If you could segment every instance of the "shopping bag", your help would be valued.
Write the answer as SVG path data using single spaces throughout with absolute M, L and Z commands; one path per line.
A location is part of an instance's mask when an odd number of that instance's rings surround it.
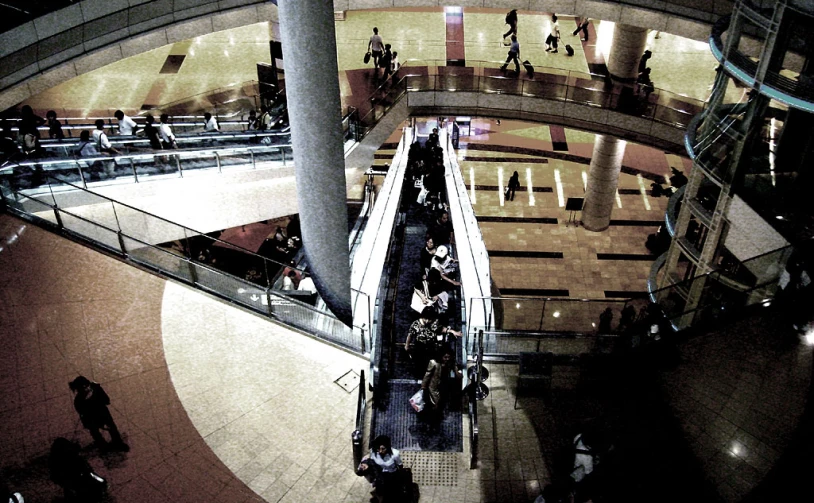
M 367 51 L 364 57 L 364 64 L 368 64 L 371 58 L 371 52 Z
M 424 410 L 425 404 L 423 396 L 423 390 L 419 389 L 410 399 L 409 401 L 411 405 L 416 412 L 420 412 Z

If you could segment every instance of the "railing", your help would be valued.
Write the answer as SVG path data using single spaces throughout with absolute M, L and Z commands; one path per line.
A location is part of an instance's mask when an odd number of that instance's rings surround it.
M 239 131 L 227 132 L 203 132 L 180 134 L 175 135 L 176 142 L 180 149 L 205 149 L 252 146 L 282 146 L 290 148 L 290 133 L 278 131 Z M 74 159 L 76 150 L 80 143 L 78 139 L 66 139 L 62 140 L 41 140 L 41 146 L 45 151 L 46 159 Z M 107 137 L 113 147 L 125 154 L 134 153 L 157 152 L 152 149 L 149 139 L 141 136 L 126 136 L 112 135 Z M 173 152 L 173 149 L 166 149 L 167 152 Z
M 75 159 L 50 159 L 25 161 L 0 167 L 0 174 L 13 189 L 32 191 L 45 186 L 51 191 L 65 182 L 69 184 L 57 190 L 70 189 L 70 184 L 78 184 L 84 189 L 91 185 L 100 185 L 112 183 L 136 183 L 150 179 L 182 177 L 190 171 L 215 170 L 219 173 L 229 170 L 246 169 L 255 169 L 259 166 L 272 166 L 276 163 L 285 167 L 293 157 L 291 145 L 268 146 L 262 145 L 221 148 L 216 147 L 203 150 L 165 150 L 115 156 L 102 155 Z M 46 172 L 58 178 L 45 179 Z
M 660 289 L 650 292 L 650 300 L 659 303 L 666 317 L 676 329 L 686 328 L 696 323 L 718 318 L 730 311 L 759 304 L 770 305 L 776 295 L 781 277 L 787 273 L 785 265 L 794 250 L 794 246 L 786 246 L 751 258 L 741 262 L 723 263 L 720 269 L 682 281 L 674 283 Z
M 359 389 L 356 412 L 355 430 L 352 433 L 353 471 L 355 471 L 359 465 L 364 454 L 363 449 L 365 429 L 365 416 L 367 400 L 366 399 L 366 383 L 364 370 L 362 370 L 360 376 Z
M 450 215 L 457 242 L 466 245 L 456 247 L 459 262 L 460 278 L 462 285 L 462 300 L 475 297 L 484 298 L 491 292 L 491 270 L 488 252 L 462 175 L 452 143 L 450 134 L 445 129 L 441 131 L 445 154 L 446 184 L 447 198 L 450 208 Z M 463 303 L 462 319 L 467 326 L 485 326 L 492 315 L 491 306 L 485 301 L 478 306 L 483 309 L 475 310 L 471 304 Z M 469 330 L 465 330 L 466 338 L 463 345 L 464 350 L 463 359 L 467 359 L 466 350 L 469 346 L 468 339 Z
M 0 193 L 6 206 L 11 213 L 36 223 L 76 237 L 94 246 L 119 256 L 127 261 L 153 270 L 199 289 L 206 291 L 268 317 L 297 328 L 328 342 L 361 354 L 366 353 L 365 332 L 369 327 L 359 326 L 347 327 L 333 315 L 287 296 L 284 291 L 274 288 L 272 281 L 277 270 L 283 265 L 227 242 L 222 241 L 89 191 L 46 173 L 41 173 L 48 187 L 68 187 L 75 193 L 80 192 L 88 203 L 75 208 L 62 208 L 57 201 L 62 198 L 58 191 L 51 190 L 46 194 L 31 196 L 13 186 L 7 176 L 0 179 Z M 240 266 L 254 272 L 254 280 L 244 279 L 223 268 L 228 264 L 211 264 L 201 252 L 216 245 L 241 252 Z M 171 247 L 162 247 L 155 243 L 173 242 Z M 307 300 L 316 303 L 317 298 L 315 293 Z
M 476 351 L 472 351 L 476 356 L 475 365 L 467 370 L 469 399 L 468 402 L 468 409 L 470 421 L 470 469 L 476 469 L 478 465 L 479 455 L 479 431 L 477 402 L 483 400 L 485 396 L 483 384 L 483 368 L 482 364 L 484 356 L 484 348 L 482 342 L 483 334 L 481 331 L 478 336 L 479 346 Z
M 458 92 L 471 92 L 515 95 L 582 104 L 614 111 L 685 129 L 692 118 L 704 109 L 705 102 L 657 88 L 647 95 L 643 93 L 636 94 L 634 87 L 628 84 L 610 82 L 607 76 L 545 67 L 536 68 L 533 79 L 523 75 L 516 78 L 508 76 L 499 70 L 500 62 L 467 60 L 467 67 L 445 67 L 442 63 L 437 75 L 410 75 L 410 66 L 404 66 L 402 71 L 407 77 L 407 92 L 437 91 Z M 433 61 L 414 61 L 409 65 L 421 66 L 432 65 Z M 483 75 L 474 75 L 473 68 L 480 68 Z

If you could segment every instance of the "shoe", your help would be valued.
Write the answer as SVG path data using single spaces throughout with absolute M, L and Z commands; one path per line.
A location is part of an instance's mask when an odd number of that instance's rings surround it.
M 558 50 L 554 49 L 556 50 L 550 51 L 553 53 L 558 53 Z
M 546 52 L 552 51 L 551 50 L 551 48 L 546 48 Z
M 502 65 L 500 68 L 501 71 L 506 71 L 507 67 L 507 65 Z

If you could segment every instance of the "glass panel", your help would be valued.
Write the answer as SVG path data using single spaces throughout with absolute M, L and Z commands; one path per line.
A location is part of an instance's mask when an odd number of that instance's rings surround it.
M 13 196 L 7 199 L 8 205 L 18 210 L 49 222 L 53 224 L 57 223 L 56 217 L 51 204 L 50 195 L 39 198 L 33 198 L 18 194 L 18 199 L 14 200 Z
M 130 159 L 135 167 L 138 177 L 140 181 L 150 177 L 162 176 L 179 176 L 177 166 L 175 162 L 171 157 L 158 155 L 150 156 L 145 155 L 143 156 L 136 156 Z
M 119 227 L 123 233 L 131 237 L 142 241 L 146 243 L 155 244 L 182 239 L 185 235 L 184 227 L 164 220 L 137 209 L 115 202 L 113 205 L 118 222 Z
M 180 160 L 180 163 L 184 176 L 195 176 L 207 170 L 217 169 L 217 164 L 213 152 L 186 152 L 184 153 L 176 153 L 175 157 Z
M 85 238 L 119 253 L 122 252 L 119 242 L 117 232 L 111 228 L 96 224 L 92 221 L 68 212 L 64 210 L 60 210 L 60 216 L 64 228 L 69 230 Z M 93 217 L 96 221 L 96 217 L 105 218 L 95 211 Z
M 223 171 L 231 169 L 233 170 L 242 169 L 253 169 L 252 156 L 247 148 L 240 151 L 229 150 L 216 152 L 220 162 L 221 170 Z
M 272 308 L 272 315 L 277 319 L 286 324 L 292 325 L 323 338 L 353 349 L 358 350 L 362 348 L 359 331 L 352 330 L 330 314 L 320 312 L 312 308 L 272 294 L 271 298 Z
M 268 312 L 267 300 L 264 288 L 257 285 L 223 273 L 198 263 L 193 262 L 192 265 L 195 271 L 196 277 L 196 285 L 217 293 L 254 310 L 264 313 Z
M 167 250 L 155 247 L 123 235 L 124 246 L 128 257 L 134 261 L 157 269 L 165 273 L 192 283 L 192 277 L 188 261 L 181 252 L 173 248 Z
M 480 79 L 480 92 L 490 93 L 513 94 L 522 94 L 523 88 L 523 81 L 516 78 L 492 77 L 484 77 Z

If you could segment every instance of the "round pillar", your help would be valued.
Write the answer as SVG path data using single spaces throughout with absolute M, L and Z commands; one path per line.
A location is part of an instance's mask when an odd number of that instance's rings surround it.
M 614 78 L 620 80 L 635 80 L 638 76 L 638 66 L 645 49 L 647 40 L 648 29 L 624 24 L 616 23 L 614 29 L 613 38 L 607 65 L 610 75 Z
M 602 231 L 608 228 L 616 194 L 626 142 L 611 136 L 597 135 L 594 146 L 588 177 L 587 185 L 582 214 L 582 223 L 584 228 L 591 231 Z
M 279 15 L 285 71 L 286 93 L 294 156 L 298 202 L 304 248 L 310 272 L 320 295 L 332 312 L 344 323 L 352 325 L 345 170 L 334 18 L 332 3 L 320 0 L 279 1 Z

